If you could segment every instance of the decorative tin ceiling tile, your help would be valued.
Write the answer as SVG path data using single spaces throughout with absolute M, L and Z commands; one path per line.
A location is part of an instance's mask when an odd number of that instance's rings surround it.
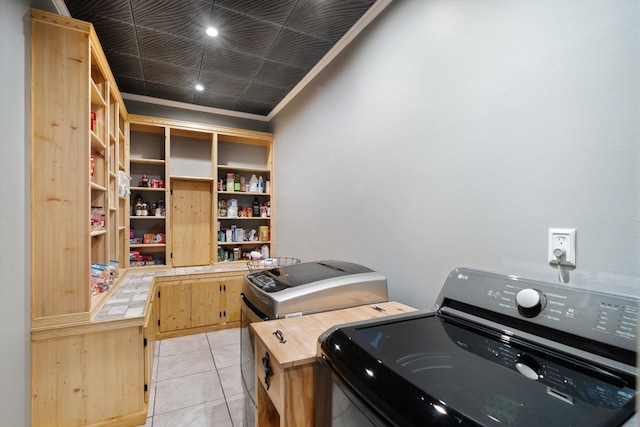
M 287 21 L 287 27 L 294 30 L 319 38 L 330 41 L 334 43 L 338 41 L 369 8 L 375 2 L 373 0 L 347 1 L 339 0 L 299 0 Z M 326 24 L 331 22 L 331 26 Z
M 168 33 L 137 27 L 137 35 L 141 57 L 152 59 L 159 62 L 165 62 L 170 64 L 179 65 L 186 68 L 199 68 L 200 66 L 205 42 L 172 35 Z
M 264 115 L 265 116 L 269 114 L 273 107 L 273 104 L 266 104 L 249 100 L 245 98 L 240 98 L 234 108 L 235 111 L 243 112 L 248 113 L 260 115 Z
M 198 40 L 203 40 L 206 36 L 203 31 L 209 24 L 209 18 L 212 8 L 211 2 L 196 0 L 156 0 L 152 1 L 146 0 L 132 0 L 131 4 L 136 25 L 171 34 L 187 38 Z
M 248 88 L 245 93 L 243 98 L 252 101 L 257 101 L 266 104 L 272 104 L 279 101 L 286 95 L 288 91 L 284 89 L 253 82 Z
M 146 95 L 145 81 L 141 79 L 138 79 L 123 75 L 114 74 L 119 91 L 122 92 L 137 94 L 142 95 Z
M 212 94 L 216 93 L 237 98 L 242 96 L 249 84 L 250 80 L 207 71 L 202 71 L 199 77 L 199 81 L 204 87 L 203 92 Z
M 111 0 L 64 0 L 72 17 L 93 23 L 121 92 L 136 94 L 260 115 L 268 115 L 308 73 L 331 48 L 369 9 L 377 0 Z M 208 25 L 215 25 L 220 33 L 217 37 L 209 37 L 204 32 Z M 194 87 L 197 82 L 205 86 L 204 92 L 197 92 Z
M 86 18 L 90 16 L 99 16 L 129 23 L 133 23 L 130 4 L 129 0 L 90 1 L 83 0 L 66 0 L 65 3 L 72 17 L 90 22 L 94 21 Z
M 267 51 L 280 30 L 280 27 L 265 21 L 257 19 L 251 16 L 245 15 L 223 8 L 214 6 L 211 23 L 219 32 L 219 36 L 208 39 L 208 44 L 243 53 L 260 57 L 263 57 Z
M 198 78 L 199 68 L 187 68 L 176 65 L 161 62 L 153 60 L 147 58 L 143 58 L 144 74 L 144 78 L 148 81 L 159 83 L 169 86 L 175 86 L 193 89 L 198 82 Z
M 121 76 L 126 76 L 143 80 L 144 76 L 142 72 L 142 66 L 140 56 L 131 55 L 115 51 L 109 53 L 109 64 L 115 74 L 117 72 Z
M 209 92 L 200 92 L 202 93 L 197 93 L 194 102 L 196 104 L 210 107 L 228 110 L 233 111 L 235 110 L 238 98 L 236 98 Z
M 262 58 L 244 53 L 225 49 L 219 46 L 213 46 L 207 42 L 205 48 L 202 65 L 202 70 L 211 70 L 219 73 L 246 79 L 251 79 L 257 73 L 263 62 Z
M 109 59 L 107 52 L 116 52 L 139 56 L 139 48 L 136 38 L 136 33 L 134 25 L 102 16 L 96 16 L 92 21 L 97 34 L 99 34 L 100 44 L 107 55 L 107 59 Z M 135 44 L 131 41 L 136 41 Z
M 175 101 L 187 103 L 192 103 L 194 99 L 196 90 L 192 86 L 191 88 L 174 86 L 172 85 L 165 85 L 148 81 L 146 83 L 146 96 L 159 97 Z
M 270 60 L 298 68 L 311 69 L 327 52 L 332 47 L 332 43 L 307 35 L 283 28 L 266 57 Z
M 214 5 L 232 10 L 239 13 L 272 23 L 279 26 L 284 25 L 298 0 L 257 0 L 249 1 L 227 0 L 217 0 Z
M 308 69 L 292 67 L 275 61 L 265 60 L 260 68 L 254 76 L 254 81 L 285 89 L 289 91 L 307 74 Z

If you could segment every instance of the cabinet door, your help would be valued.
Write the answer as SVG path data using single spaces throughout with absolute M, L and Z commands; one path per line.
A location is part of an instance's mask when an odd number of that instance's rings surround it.
M 173 284 L 159 287 L 159 296 L 158 300 L 160 308 L 159 311 L 159 317 L 160 323 L 159 328 L 160 332 L 165 332 L 179 330 L 191 327 L 191 296 L 192 284 Z
M 87 324 L 68 330 L 69 335 L 40 333 L 32 335 L 35 339 L 31 343 L 31 360 L 33 372 L 37 374 L 37 381 L 33 381 L 31 392 L 31 426 L 106 426 L 111 420 L 115 426 L 118 420 L 130 420 L 128 425 L 144 424 L 144 417 L 140 417 L 144 407 L 143 390 L 143 338 L 140 326 L 101 330 L 96 325 Z M 125 425 L 123 421 L 118 425 Z
M 149 302 L 148 310 L 143 329 L 143 335 L 144 339 L 143 343 L 144 347 L 144 388 L 145 402 L 149 402 L 150 389 L 152 381 L 153 366 L 155 350 L 155 339 L 157 327 L 156 321 L 157 317 L 158 306 L 156 302 L 154 293 L 151 294 Z
M 212 222 L 212 185 L 211 181 L 205 182 L 173 179 L 171 183 L 172 194 L 171 199 L 172 235 L 172 263 L 174 267 L 201 265 L 209 265 L 211 260 Z
M 221 309 L 220 304 L 220 293 L 221 281 L 217 280 L 209 281 L 199 281 L 192 283 L 191 302 L 191 327 L 195 327 L 212 325 L 220 323 L 220 313 Z
M 242 287 L 242 283 L 244 279 L 244 275 L 240 276 L 227 278 L 225 282 L 226 289 L 225 296 L 225 311 L 226 313 L 225 322 L 240 322 L 240 310 L 241 304 L 240 295 Z

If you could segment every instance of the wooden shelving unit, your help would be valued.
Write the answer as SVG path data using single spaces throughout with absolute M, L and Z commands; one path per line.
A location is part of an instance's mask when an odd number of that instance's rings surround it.
M 143 381 L 145 365 L 143 324 L 141 320 L 117 322 L 93 322 L 93 317 L 115 288 L 92 295 L 91 282 L 91 263 L 124 265 L 127 200 L 118 193 L 118 175 L 122 172 L 128 173 L 128 147 L 127 112 L 93 28 L 89 23 L 32 9 L 31 18 L 31 109 L 31 155 L 31 230 L 31 425 L 59 425 L 70 426 L 93 425 L 139 425 L 145 423 L 147 408 Z
M 34 326 L 38 326 L 40 319 L 48 325 L 90 319 L 92 311 L 100 301 L 100 296 L 92 296 L 90 286 L 91 264 L 122 263 L 124 257 L 120 243 L 123 234 L 118 228 L 122 221 L 117 182 L 119 170 L 126 171 L 126 141 L 124 125 L 127 113 L 92 27 L 88 24 L 34 10 L 32 27 L 33 31 L 32 151 L 33 155 L 32 174 L 33 236 L 32 313 Z M 104 212 L 96 224 L 91 224 L 94 212 Z
M 129 120 L 131 149 L 129 163 L 132 178 L 128 221 L 134 232 L 134 238 L 140 239 L 146 234 L 161 232 L 165 234 L 164 246 L 129 243 L 127 252 L 136 251 L 153 259 L 150 265 L 157 266 L 156 260 L 163 260 L 161 265 L 178 266 L 245 263 L 242 255 L 266 246 L 273 257 L 273 211 L 272 134 L 150 117 L 130 115 Z M 219 190 L 219 183 L 226 178 L 227 173 L 244 174 L 248 184 L 252 175 L 262 176 L 264 186 L 268 180 L 271 192 L 225 191 Z M 233 199 L 244 209 L 251 207 L 255 198 L 262 204 L 270 203 L 270 217 L 221 216 L 219 207 L 222 201 Z M 261 226 L 267 228 L 269 237 L 264 240 L 220 242 L 220 232 L 232 227 L 244 229 L 247 237 L 254 228 L 257 235 Z M 134 204 L 138 193 L 146 201 L 152 203 L 163 200 L 165 208 L 165 215 L 136 215 Z M 162 179 L 165 188 L 142 187 L 140 183 L 144 171 L 149 179 Z M 234 254 L 235 248 L 240 260 L 230 259 L 229 254 Z M 175 203 L 188 203 L 190 208 L 183 209 Z M 175 239 L 176 232 L 183 233 Z
M 244 263 L 248 254 L 253 251 L 262 252 L 265 246 L 269 256 L 273 257 L 273 187 L 272 141 L 266 139 L 242 137 L 238 135 L 221 134 L 218 136 L 216 173 L 218 184 L 216 198 L 218 206 L 215 212 L 216 220 L 216 262 L 233 263 Z M 242 229 L 244 238 L 229 241 L 228 229 Z M 229 205 L 233 199 L 237 202 L 238 213 L 230 215 L 228 207 L 225 214 L 221 207 L 225 204 Z M 255 191 L 250 182 L 253 176 L 262 181 L 261 191 Z M 234 180 L 234 188 L 229 187 L 229 177 L 232 173 Z M 253 208 L 255 200 L 259 206 L 257 216 Z M 239 175 L 241 182 L 239 192 L 236 182 Z M 266 237 L 260 230 L 266 230 Z M 246 185 L 242 187 L 243 180 Z
M 133 239 L 139 239 L 141 243 L 132 243 L 130 235 L 126 252 L 130 254 L 127 265 L 133 267 L 168 265 L 167 247 L 166 243 L 168 218 L 166 214 L 156 215 L 155 210 L 161 205 L 166 210 L 168 179 L 167 163 L 166 159 L 168 154 L 167 129 L 162 126 L 151 126 L 147 124 L 129 121 L 130 142 L 129 167 L 131 179 L 131 193 L 128 201 L 127 222 L 134 235 Z M 150 234 L 157 236 L 164 235 L 162 244 L 144 244 L 144 236 Z M 145 215 L 137 215 L 136 198 L 141 198 L 145 204 Z M 147 186 L 143 186 L 142 182 L 143 174 L 148 178 Z M 162 187 L 156 187 L 161 180 Z M 152 182 L 156 183 L 152 188 Z

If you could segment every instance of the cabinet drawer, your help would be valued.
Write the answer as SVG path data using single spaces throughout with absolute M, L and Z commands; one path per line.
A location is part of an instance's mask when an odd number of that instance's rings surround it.
M 256 345 L 255 364 L 256 380 L 266 391 L 273 405 L 279 413 L 283 413 L 282 401 L 283 389 L 283 372 L 277 361 L 267 349 L 262 341 L 257 340 Z M 271 369 L 271 373 L 266 381 L 267 375 L 265 364 Z

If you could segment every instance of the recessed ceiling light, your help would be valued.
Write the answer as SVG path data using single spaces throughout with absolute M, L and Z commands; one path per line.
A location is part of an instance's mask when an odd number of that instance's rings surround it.
M 206 30 L 207 35 L 214 37 L 218 35 L 218 32 L 216 28 L 212 27 L 208 27 Z
M 199 84 L 196 84 L 195 89 L 198 91 L 203 91 L 204 88 L 203 85 Z

